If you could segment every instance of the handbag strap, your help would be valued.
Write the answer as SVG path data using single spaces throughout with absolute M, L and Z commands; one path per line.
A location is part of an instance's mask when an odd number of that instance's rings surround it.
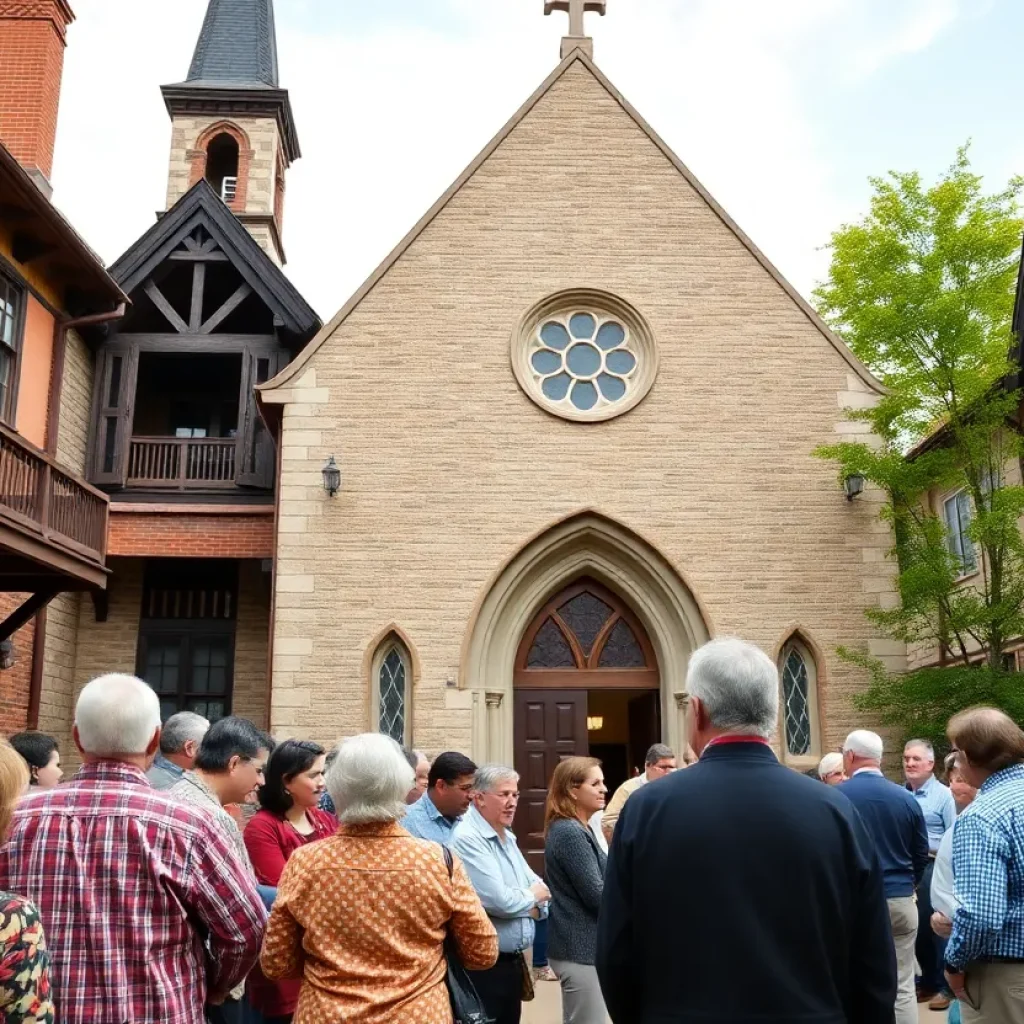
M 450 880 L 453 880 L 453 873 L 454 867 L 453 860 L 453 856 L 449 848 L 443 844 L 441 844 L 444 858 Z

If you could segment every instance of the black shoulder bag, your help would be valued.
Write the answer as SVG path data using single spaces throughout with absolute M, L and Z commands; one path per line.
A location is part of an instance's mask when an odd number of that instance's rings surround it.
M 454 1024 L 495 1024 L 494 1018 L 489 1016 L 470 977 L 470 973 L 464 966 L 459 958 L 455 944 L 449 931 L 446 937 L 444 947 L 445 958 L 447 963 L 446 984 L 449 994 Z M 442 844 L 442 849 L 450 880 L 453 879 L 454 864 L 451 851 Z

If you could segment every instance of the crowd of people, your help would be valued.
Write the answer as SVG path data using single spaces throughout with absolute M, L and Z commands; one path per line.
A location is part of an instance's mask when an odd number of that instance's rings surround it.
M 63 783 L 58 744 L 37 732 L 0 742 L 0 1019 L 15 1024 L 320 1024 L 449 1024 L 466 998 L 481 1012 L 477 1024 L 517 1024 L 537 978 L 558 978 L 565 1024 L 708 1022 L 724 1024 L 910 1024 L 921 1000 L 965 1022 L 1024 1022 L 1024 731 L 994 708 L 971 708 L 949 722 L 948 788 L 936 778 L 934 749 L 923 739 L 905 745 L 902 785 L 882 775 L 883 741 L 877 734 L 858 729 L 818 767 L 821 784 L 781 765 L 769 744 L 778 723 L 778 670 L 758 647 L 730 639 L 713 641 L 693 654 L 687 671 L 693 764 L 680 771 L 672 750 L 658 743 L 648 751 L 643 770 L 608 796 L 600 761 L 570 756 L 554 766 L 544 812 L 544 878 L 531 869 L 511 829 L 519 801 L 519 776 L 506 764 L 478 765 L 458 751 L 430 758 L 373 732 L 348 738 L 330 753 L 312 741 L 274 739 L 245 719 L 176 714 L 161 726 L 158 698 L 142 680 L 126 675 L 101 676 L 81 690 L 72 735 L 83 766 Z

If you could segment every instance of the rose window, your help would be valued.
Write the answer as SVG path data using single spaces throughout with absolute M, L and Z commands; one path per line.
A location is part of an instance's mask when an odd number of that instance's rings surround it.
M 518 339 L 519 349 L 513 353 L 513 364 L 521 385 L 538 404 L 568 419 L 595 420 L 610 418 L 628 410 L 646 394 L 652 384 L 657 361 L 649 331 L 638 314 L 614 297 L 580 294 L 556 297 L 528 315 Z M 590 299 L 584 308 L 564 301 L 575 297 Z

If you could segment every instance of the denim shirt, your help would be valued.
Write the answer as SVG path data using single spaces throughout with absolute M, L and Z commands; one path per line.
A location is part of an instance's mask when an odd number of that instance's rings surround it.
M 923 812 L 928 833 L 929 847 L 931 853 L 936 853 L 946 831 L 954 825 L 956 818 L 955 802 L 950 790 L 932 775 L 926 782 L 915 791 L 908 783 L 906 787 L 918 801 Z
M 427 791 L 420 798 L 409 807 L 404 818 L 400 823 L 409 833 L 418 838 L 436 842 L 444 846 L 451 846 L 454 829 L 459 820 L 446 817 L 436 808 Z
M 528 866 L 511 831 L 506 830 L 503 841 L 475 808 L 471 807 L 455 829 L 451 847 L 463 862 L 482 904 L 497 931 L 500 953 L 521 952 L 533 944 L 536 923 L 529 915 L 535 904 L 535 898 L 529 887 L 541 880 Z M 547 917 L 546 906 L 541 908 L 541 917 Z

